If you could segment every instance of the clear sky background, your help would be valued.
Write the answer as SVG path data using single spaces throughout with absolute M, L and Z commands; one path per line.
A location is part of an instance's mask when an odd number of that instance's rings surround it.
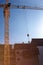
M 43 38 L 43 10 L 37 10 L 23 9 L 17 9 L 13 8 L 15 9 L 10 9 L 10 13 L 9 26 L 9 40 L 10 42 L 8 43 L 12 43 L 12 44 L 20 42 L 27 42 L 28 41 L 27 34 L 27 32 L 30 36 L 29 37 L 30 39 L 35 38 Z M 43 0 L 10 0 L 8 1 L 12 4 L 18 5 L 22 5 L 35 6 L 43 7 Z M 0 8 L 0 44 L 3 44 L 4 42 L 4 21 L 3 8 Z M 0 4 L 2 4 L 3 3 L 4 5 L 5 1 L 6 0 L 0 0 Z

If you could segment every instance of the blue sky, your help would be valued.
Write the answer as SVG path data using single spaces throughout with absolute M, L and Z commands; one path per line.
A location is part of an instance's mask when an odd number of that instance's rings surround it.
M 41 11 L 42 10 L 37 10 L 23 9 L 10 9 L 10 13 L 9 26 L 9 43 L 13 43 L 12 44 L 20 42 L 27 42 L 28 41 L 27 34 L 28 32 L 29 36 L 30 34 L 29 39 L 36 38 L 43 38 L 43 10 Z M 27 5 L 30 6 L 28 5 L 32 6 L 36 6 L 43 7 L 43 0 L 22 0 L 24 1 L 20 0 L 9 0 L 9 2 L 13 3 L 11 4 L 20 5 Z M 3 12 L 3 8 L 0 8 L 0 43 L 3 44 L 4 42 L 4 19 Z M 5 0 L 0 0 L 0 3 L 5 3 Z

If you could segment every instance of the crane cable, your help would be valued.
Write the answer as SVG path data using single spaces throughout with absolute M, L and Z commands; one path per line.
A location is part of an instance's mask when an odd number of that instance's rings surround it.
M 28 24 L 27 17 L 27 10 L 23 9 L 22 8 L 24 19 L 24 20 L 26 31 L 26 36 L 28 37 L 28 41 L 30 41 L 29 32 Z

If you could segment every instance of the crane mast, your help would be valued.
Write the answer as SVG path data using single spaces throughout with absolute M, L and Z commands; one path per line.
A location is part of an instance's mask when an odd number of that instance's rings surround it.
M 7 4 L 9 0 L 6 0 L 6 2 Z
M 9 8 L 7 7 L 4 8 L 4 13 L 5 25 L 5 30 L 4 43 L 4 65 L 10 65 L 10 54 L 9 41 L 9 19 L 10 15 Z
M 4 40 L 6 41 L 4 41 L 7 45 L 9 42 L 9 19 L 10 15 L 9 8 L 5 8 L 4 10 L 4 14 L 5 24 L 5 36 Z

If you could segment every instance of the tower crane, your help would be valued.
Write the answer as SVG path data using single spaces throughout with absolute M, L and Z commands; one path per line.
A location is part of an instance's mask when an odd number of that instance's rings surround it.
M 10 54 L 9 41 L 9 22 L 10 12 L 10 8 L 14 8 L 17 9 L 15 8 L 20 9 L 28 9 L 39 10 L 43 10 L 43 7 L 39 7 L 29 6 L 15 5 L 10 5 L 12 4 L 7 1 L 9 0 L 6 0 L 6 3 L 4 4 L 0 4 L 0 8 L 4 8 L 3 14 L 4 13 L 5 25 L 5 29 L 4 42 L 4 65 L 10 65 Z

